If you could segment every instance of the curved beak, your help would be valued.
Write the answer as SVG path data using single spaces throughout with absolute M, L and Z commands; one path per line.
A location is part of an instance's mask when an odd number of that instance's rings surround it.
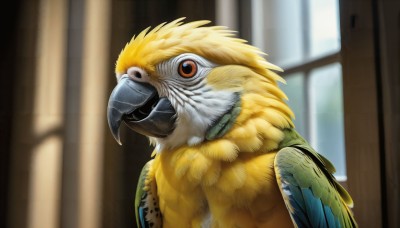
M 120 125 L 123 120 L 129 128 L 143 135 L 161 138 L 168 136 L 175 128 L 176 113 L 170 101 L 165 97 L 159 98 L 159 97 L 155 88 L 149 84 L 136 82 L 132 80 L 128 77 L 124 75 L 112 92 L 109 99 L 107 111 L 107 115 L 109 127 L 116 141 L 121 145 L 119 131 Z

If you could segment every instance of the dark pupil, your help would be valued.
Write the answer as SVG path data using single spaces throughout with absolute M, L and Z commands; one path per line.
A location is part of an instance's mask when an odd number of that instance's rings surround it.
M 190 74 L 192 71 L 192 65 L 186 62 L 185 61 L 182 65 L 182 69 L 183 73 L 188 74 Z

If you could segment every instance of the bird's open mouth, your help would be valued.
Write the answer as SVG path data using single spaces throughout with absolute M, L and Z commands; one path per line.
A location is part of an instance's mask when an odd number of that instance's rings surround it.
M 144 119 L 149 116 L 152 111 L 157 105 L 160 99 L 157 93 L 156 93 L 152 95 L 152 96 L 147 102 L 140 107 L 136 109 L 132 112 L 124 116 L 123 119 L 126 121 L 139 121 Z

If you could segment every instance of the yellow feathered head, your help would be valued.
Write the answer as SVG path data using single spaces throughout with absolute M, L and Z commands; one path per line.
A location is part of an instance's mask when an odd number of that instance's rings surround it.
M 270 114 L 271 124 L 276 125 L 281 128 L 292 126 L 291 118 L 293 114 L 283 101 L 287 96 L 279 89 L 277 81 L 285 81 L 273 71 L 280 71 L 280 68 L 266 61 L 261 51 L 255 47 L 247 44 L 245 40 L 235 37 L 235 32 L 228 30 L 222 26 L 206 26 L 210 21 L 196 21 L 188 23 L 183 23 L 181 18 L 169 23 L 164 23 L 152 29 L 147 28 L 129 42 L 121 52 L 116 63 L 116 71 L 118 83 L 110 98 L 108 112 L 109 123 L 115 137 L 119 140 L 118 129 L 122 120 L 131 128 L 154 139 L 162 147 L 176 147 L 182 145 L 195 145 L 207 140 L 223 137 L 236 125 L 244 124 L 252 115 L 257 115 L 272 107 L 278 114 Z M 256 111 L 247 110 L 250 103 Z
M 200 27 L 211 22 L 205 20 L 192 22 L 183 24 L 182 20 L 185 18 L 181 18 L 167 24 L 165 23 L 159 25 L 151 30 L 149 27 L 141 32 L 138 36 L 134 36 L 121 52 L 117 61 L 115 70 L 117 74 L 123 74 L 130 66 L 137 66 L 141 67 L 149 72 L 154 72 L 156 64 L 183 53 L 193 53 L 203 57 L 219 65 L 243 65 L 251 68 L 258 72 L 263 73 L 265 69 L 269 69 L 281 71 L 280 68 L 268 62 L 259 55 L 265 55 L 257 48 L 247 44 L 246 40 L 241 39 L 234 37 L 236 32 L 228 30 L 223 26 Z M 281 80 L 278 77 L 273 79 Z

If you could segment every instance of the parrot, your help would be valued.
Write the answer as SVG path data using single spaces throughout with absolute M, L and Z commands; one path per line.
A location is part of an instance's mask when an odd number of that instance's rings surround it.
M 109 96 L 107 110 L 108 125 L 115 140 L 121 145 L 119 130 L 122 122 L 130 129 L 148 137 L 149 143 L 155 149 L 142 169 L 137 185 L 134 207 L 138 227 L 337 227 L 357 227 L 352 208 L 354 203 L 350 195 L 334 177 L 335 167 L 329 160 L 315 150 L 296 130 L 293 122 L 295 117 L 287 102 L 288 98 L 278 84 L 286 82 L 279 74 L 283 69 L 266 60 L 267 54 L 238 36 L 236 32 L 224 26 L 210 24 L 210 20 L 197 20 L 186 22 L 184 17 L 143 30 L 123 47 L 115 64 L 116 85 Z

